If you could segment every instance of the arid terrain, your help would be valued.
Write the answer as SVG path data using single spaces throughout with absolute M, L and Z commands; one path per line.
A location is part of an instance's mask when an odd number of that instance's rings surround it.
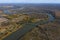
M 0 4 L 0 40 L 14 40 L 12 39 L 17 40 L 15 39 L 19 40 L 60 40 L 60 5 L 58 4 Z M 15 36 L 15 38 L 13 37 Z M 15 35 L 16 34 L 16 37 Z

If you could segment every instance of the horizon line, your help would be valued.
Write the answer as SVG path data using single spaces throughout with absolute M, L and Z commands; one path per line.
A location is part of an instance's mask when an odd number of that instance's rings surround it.
M 60 3 L 5 3 L 6 4 L 60 4 Z M 0 3 L 0 4 L 4 4 L 4 3 Z

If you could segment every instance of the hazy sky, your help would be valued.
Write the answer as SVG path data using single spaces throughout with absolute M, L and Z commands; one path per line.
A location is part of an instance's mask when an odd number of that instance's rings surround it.
M 60 3 L 60 0 L 0 0 L 0 3 Z

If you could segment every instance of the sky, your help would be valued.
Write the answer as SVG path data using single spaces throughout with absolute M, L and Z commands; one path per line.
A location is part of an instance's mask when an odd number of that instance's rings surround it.
M 0 3 L 60 3 L 60 0 L 0 0 Z

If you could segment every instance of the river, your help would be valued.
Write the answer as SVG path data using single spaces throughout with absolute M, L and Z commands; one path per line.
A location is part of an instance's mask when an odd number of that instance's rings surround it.
M 39 22 L 26 24 L 23 26 L 23 28 L 18 29 L 18 30 L 5 38 L 2 40 L 19 40 L 19 38 L 20 38 L 24 35 L 31 30 L 37 26 L 35 25 L 39 25 L 40 24 L 40 20 Z M 54 21 L 54 18 L 51 14 L 45 13 L 49 16 L 48 21 L 45 21 L 45 24 L 49 22 Z

